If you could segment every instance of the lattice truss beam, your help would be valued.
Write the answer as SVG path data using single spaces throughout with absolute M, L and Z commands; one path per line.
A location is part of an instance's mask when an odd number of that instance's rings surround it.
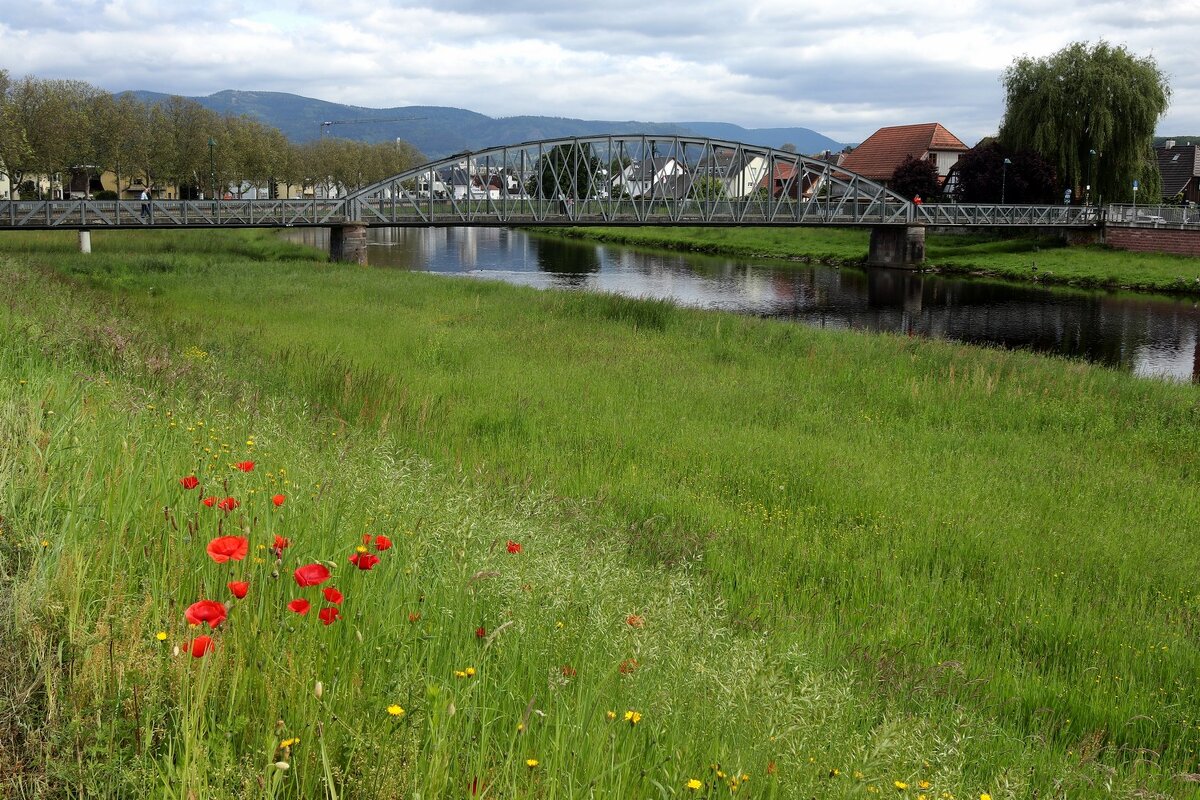
M 374 184 L 348 196 L 347 216 L 370 224 L 821 224 L 903 224 L 914 215 L 910 202 L 879 184 L 824 161 L 789 152 L 716 139 L 678 136 L 609 135 L 530 142 L 453 155 Z

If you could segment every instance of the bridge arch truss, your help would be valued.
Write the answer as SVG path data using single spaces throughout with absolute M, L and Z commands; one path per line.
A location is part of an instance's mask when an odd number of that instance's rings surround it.
M 346 217 L 369 226 L 428 225 L 797 225 L 862 225 L 903 224 L 914 220 L 914 206 L 885 186 L 821 160 L 781 150 L 703 137 L 637 135 L 591 136 L 534 141 L 457 154 L 415 168 L 359 190 L 344 198 Z

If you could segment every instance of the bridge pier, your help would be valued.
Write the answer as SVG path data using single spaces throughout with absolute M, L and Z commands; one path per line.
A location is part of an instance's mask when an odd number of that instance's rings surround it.
M 78 237 L 79 251 L 84 254 L 89 254 L 92 252 L 90 231 L 85 229 L 80 229 L 78 232 Z
M 925 225 L 892 225 L 872 227 L 867 265 L 872 266 L 906 269 L 920 269 L 925 259 Z
M 354 263 L 366 266 L 368 262 L 368 251 L 367 226 L 356 222 L 330 227 L 330 259 L 335 262 Z

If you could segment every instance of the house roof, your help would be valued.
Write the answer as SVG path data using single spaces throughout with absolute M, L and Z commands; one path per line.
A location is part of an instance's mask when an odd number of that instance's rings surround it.
M 672 157 L 657 157 L 632 163 L 626 169 L 622 177 L 627 180 L 636 180 L 645 181 L 653 179 L 659 172 L 673 168 L 676 160 Z
M 874 180 L 889 180 L 897 167 L 909 156 L 916 159 L 925 158 L 930 151 L 966 152 L 968 147 L 939 123 L 925 123 L 913 125 L 885 127 L 878 130 L 845 157 L 840 166 Z
M 1169 148 L 1160 148 L 1156 150 L 1159 169 L 1162 180 L 1162 197 L 1167 198 L 1173 197 L 1183 191 L 1192 178 L 1200 176 L 1200 146 L 1188 145 Z

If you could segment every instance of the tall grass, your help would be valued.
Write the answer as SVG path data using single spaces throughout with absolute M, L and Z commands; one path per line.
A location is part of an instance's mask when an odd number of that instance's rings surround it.
M 1195 526 L 1196 392 L 1066 361 L 901 338 L 838 334 L 608 297 L 557 293 L 313 263 L 290 251 L 245 257 L 159 256 L 151 243 L 113 238 L 110 260 L 46 254 L 62 273 L 93 277 L 104 293 L 22 276 L 31 260 L 9 261 L 4 371 L 28 382 L 6 384 L 4 429 L 12 441 L 43 442 L 7 464 L 6 539 L 13 528 L 14 622 L 30 662 L 54 664 L 51 777 L 37 780 L 117 795 L 168 787 L 175 793 L 382 796 L 462 796 L 469 781 L 499 796 L 672 796 L 696 777 L 712 797 L 745 771 L 752 795 L 853 797 L 927 780 L 935 793 L 1000 796 L 1182 793 L 1196 760 Z M 221 598 L 227 574 L 203 553 L 216 525 L 246 528 L 255 546 L 281 532 L 295 540 L 282 565 L 246 563 L 253 593 L 233 606 L 211 657 L 173 659 L 147 634 L 158 626 L 183 640 L 182 609 L 201 596 Z M 347 598 L 343 619 L 328 628 L 282 611 L 291 566 L 328 559 Z M 229 517 L 199 507 L 176 481 L 190 472 L 246 501 Z M 364 532 L 396 539 L 376 571 L 348 574 L 346 559 Z M 287 480 L 288 501 L 277 513 L 265 500 Z M 76 757 L 75 743 L 109 753 L 104 760 Z M 260 464 L 248 477 L 228 465 L 248 456 Z M 287 754 L 277 746 L 296 732 L 302 743 Z M 623 722 L 626 709 L 645 714 L 637 727 Z M 383 710 L 394 701 L 407 710 L 398 721 Z

